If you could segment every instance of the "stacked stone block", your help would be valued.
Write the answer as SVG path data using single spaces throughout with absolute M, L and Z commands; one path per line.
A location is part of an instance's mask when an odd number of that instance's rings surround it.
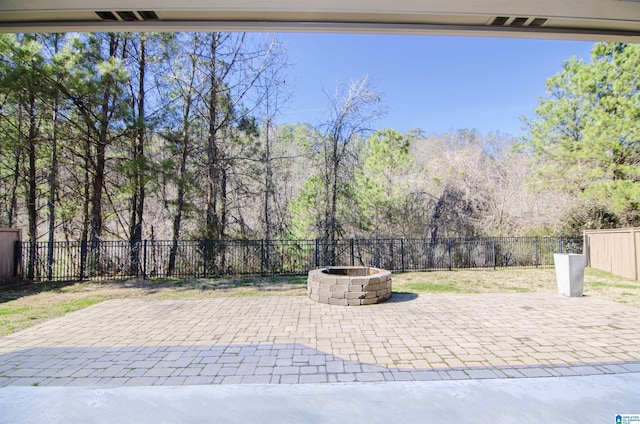
M 330 267 L 309 271 L 307 292 L 309 298 L 317 302 L 335 305 L 351 306 L 375 304 L 391 298 L 391 271 L 370 267 Z

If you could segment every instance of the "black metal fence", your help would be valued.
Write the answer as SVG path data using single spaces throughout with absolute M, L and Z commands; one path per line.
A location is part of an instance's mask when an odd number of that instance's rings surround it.
M 15 247 L 21 252 L 22 275 L 29 281 L 73 281 L 90 279 L 101 280 L 121 278 L 159 278 L 164 277 L 195 278 L 244 275 L 249 276 L 296 275 L 307 273 L 311 269 L 328 265 L 358 265 L 373 266 L 400 272 L 415 271 L 515 267 L 540 267 L 553 266 L 553 252 L 582 253 L 582 237 L 480 237 L 474 238 L 412 239 L 352 239 L 330 242 L 323 240 L 284 240 L 188 241 L 143 241 L 135 244 L 125 241 L 102 241 L 94 245 L 83 242 L 54 242 L 52 247 L 46 242 L 24 242 Z

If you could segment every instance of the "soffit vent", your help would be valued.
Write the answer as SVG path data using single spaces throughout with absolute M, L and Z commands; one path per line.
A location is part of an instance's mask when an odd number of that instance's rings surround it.
M 96 13 L 102 20 L 109 21 L 118 21 L 118 18 L 112 12 L 106 11 L 98 11 L 100 12 L 96 12 Z
M 98 11 L 94 12 L 104 21 L 123 21 L 127 22 L 142 21 L 155 21 L 159 19 L 156 13 L 152 11 L 117 11 L 113 12 L 109 11 Z
M 509 19 L 509 17 L 505 17 L 501 16 L 500 17 L 496 17 L 491 23 L 490 25 L 495 26 L 503 26 Z
M 548 20 L 545 18 L 535 18 L 530 22 L 529 26 L 534 27 L 538 27 L 543 25 Z
M 138 11 L 138 15 L 144 20 L 146 21 L 149 20 L 157 20 L 159 19 L 156 13 L 152 11 Z
M 529 18 L 523 17 L 517 17 L 513 19 L 510 25 L 511 26 L 524 26 L 528 19 Z
M 543 25 L 547 22 L 547 18 L 514 17 L 499 16 L 495 18 L 490 22 L 489 26 L 502 26 L 525 27 L 539 27 Z
M 116 14 L 124 21 L 136 21 L 138 20 L 134 12 L 130 11 L 117 11 Z

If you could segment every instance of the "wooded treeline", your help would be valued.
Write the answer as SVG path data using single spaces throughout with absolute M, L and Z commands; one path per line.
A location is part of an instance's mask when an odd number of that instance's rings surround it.
M 132 247 L 143 239 L 169 240 L 190 239 L 326 239 L 380 237 L 443 237 L 575 234 L 582 229 L 640 224 L 640 118 L 640 47 L 620 44 L 595 44 L 591 64 L 570 60 L 548 83 L 548 95 L 542 98 L 523 141 L 501 133 L 483 135 L 471 129 L 435 135 L 416 130 L 403 134 L 391 129 L 372 130 L 384 109 L 383 101 L 366 77 L 338 86 L 327 97 L 327 112 L 314 123 L 278 123 L 279 112 L 288 98 L 286 49 L 275 38 L 262 34 L 220 33 L 99 33 L 93 34 L 0 35 L 0 226 L 27 228 L 28 240 L 81 240 L 93 244 L 106 239 L 130 240 Z

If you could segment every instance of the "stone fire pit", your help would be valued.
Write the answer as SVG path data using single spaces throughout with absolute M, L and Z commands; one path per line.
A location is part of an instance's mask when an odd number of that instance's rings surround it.
M 314 270 L 308 273 L 308 285 L 307 289 L 308 297 L 317 302 L 335 305 L 353 306 L 375 304 L 391 298 L 391 272 L 383 269 L 368 267 L 360 267 L 336 266 Z

